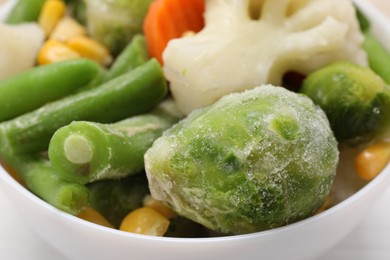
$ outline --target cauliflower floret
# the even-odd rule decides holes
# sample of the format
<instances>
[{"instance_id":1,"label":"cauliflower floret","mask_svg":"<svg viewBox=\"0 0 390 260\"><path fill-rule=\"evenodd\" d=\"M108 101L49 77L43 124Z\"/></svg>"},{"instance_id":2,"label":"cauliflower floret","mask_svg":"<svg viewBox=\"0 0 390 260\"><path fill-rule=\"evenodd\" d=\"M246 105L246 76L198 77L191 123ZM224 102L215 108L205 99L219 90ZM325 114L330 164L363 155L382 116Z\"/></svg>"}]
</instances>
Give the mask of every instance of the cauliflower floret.
<instances>
[{"instance_id":1,"label":"cauliflower floret","mask_svg":"<svg viewBox=\"0 0 390 260\"><path fill-rule=\"evenodd\" d=\"M40 26L36 23L26 23L19 25L9 25L0 23L0 80L7 78L33 67L35 63L36 55L40 47L44 40L44 34Z\"/></svg>"},{"instance_id":2,"label":"cauliflower floret","mask_svg":"<svg viewBox=\"0 0 390 260\"><path fill-rule=\"evenodd\" d=\"M180 110L186 114L197 108L211 104L224 95L233 92L238 92L266 83L280 85L284 74L292 70L305 74L309 73L329 63L340 60L347 60L360 65L367 65L367 59L366 54L361 45L364 39L360 31L353 4L348 0L262 0L207 0L206 4L204 29L194 36L171 40L163 53L164 67L165 74L170 83L172 93Z\"/></svg>"}]
</instances>

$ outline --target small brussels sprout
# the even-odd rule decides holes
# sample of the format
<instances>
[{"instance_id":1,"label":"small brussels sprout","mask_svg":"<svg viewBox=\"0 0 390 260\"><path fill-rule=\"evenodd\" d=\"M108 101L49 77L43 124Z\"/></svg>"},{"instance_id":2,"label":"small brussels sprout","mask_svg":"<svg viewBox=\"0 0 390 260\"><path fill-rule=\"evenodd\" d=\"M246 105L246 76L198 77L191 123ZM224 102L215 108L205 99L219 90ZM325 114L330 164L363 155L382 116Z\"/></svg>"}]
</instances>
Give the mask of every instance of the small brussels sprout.
<instances>
[{"instance_id":1,"label":"small brussels sprout","mask_svg":"<svg viewBox=\"0 0 390 260\"><path fill-rule=\"evenodd\" d=\"M330 122L331 127L338 141L343 141L359 137L378 134L386 130L390 122L390 89L383 80L368 67L364 67L348 62L337 62L311 73L304 81L300 92L307 95L324 110Z\"/></svg>"},{"instance_id":2,"label":"small brussels sprout","mask_svg":"<svg viewBox=\"0 0 390 260\"><path fill-rule=\"evenodd\" d=\"M238 94L231 94L222 98L211 106L194 111L186 118L165 132L145 154L145 166L152 196L166 203L179 214L201 224L214 231L231 234L240 234L264 230L288 224L302 219L312 214L323 202L330 190L335 174L338 157L337 143L331 130L327 118L321 109L305 96L291 92L283 88L266 85Z\"/></svg>"},{"instance_id":3,"label":"small brussels sprout","mask_svg":"<svg viewBox=\"0 0 390 260\"><path fill-rule=\"evenodd\" d=\"M93 38L97 39L109 48L112 54L116 55L120 53L134 35L142 33L143 20L150 4L154 0L85 0L86 8L86 21L89 33L91 34Z\"/></svg>"}]
</instances>

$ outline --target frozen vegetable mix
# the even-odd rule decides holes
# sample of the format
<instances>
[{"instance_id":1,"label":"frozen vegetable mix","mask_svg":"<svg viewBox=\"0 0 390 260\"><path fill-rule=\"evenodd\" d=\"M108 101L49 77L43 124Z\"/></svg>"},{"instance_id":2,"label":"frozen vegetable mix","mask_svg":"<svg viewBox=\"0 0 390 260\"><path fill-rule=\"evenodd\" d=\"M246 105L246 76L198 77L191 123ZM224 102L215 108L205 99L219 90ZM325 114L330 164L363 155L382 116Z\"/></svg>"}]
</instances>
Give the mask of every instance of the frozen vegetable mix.
<instances>
[{"instance_id":1,"label":"frozen vegetable mix","mask_svg":"<svg viewBox=\"0 0 390 260\"><path fill-rule=\"evenodd\" d=\"M206 2L205 16L205 27L198 33L191 37L186 37L170 40L163 54L165 75L170 82L171 89L181 111L186 114L197 108L211 104L226 94L252 88L259 85L268 83L276 85L280 85L284 73L291 70L306 74L336 60L347 60L363 65L367 64L366 55L361 46L363 38L351 1L329 0L313 0L309 1L285 0L273 0L257 1L260 6L249 6L250 0L211 0Z\"/></svg>"},{"instance_id":2,"label":"frozen vegetable mix","mask_svg":"<svg viewBox=\"0 0 390 260\"><path fill-rule=\"evenodd\" d=\"M165 132L145 154L145 167L152 196L156 199L164 202L179 214L200 223L213 230L233 234L248 233L281 226L307 217L320 207L331 188L338 160L337 143L324 113L306 96L294 93L280 87L265 85L245 92L227 95L212 105L192 112L189 116Z\"/></svg>"}]
</instances>

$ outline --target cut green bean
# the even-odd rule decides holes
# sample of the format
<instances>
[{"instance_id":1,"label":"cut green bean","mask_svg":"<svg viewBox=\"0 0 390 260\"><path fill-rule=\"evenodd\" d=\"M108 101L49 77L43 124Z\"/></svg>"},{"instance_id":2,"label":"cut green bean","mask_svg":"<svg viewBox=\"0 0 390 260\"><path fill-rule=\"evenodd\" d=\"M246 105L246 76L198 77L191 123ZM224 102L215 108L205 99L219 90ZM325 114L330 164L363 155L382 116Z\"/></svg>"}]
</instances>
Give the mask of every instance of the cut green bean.
<instances>
[{"instance_id":1,"label":"cut green bean","mask_svg":"<svg viewBox=\"0 0 390 260\"><path fill-rule=\"evenodd\" d=\"M56 130L76 120L83 120L104 123L109 123L118 121L129 117L135 115L147 112L154 108L167 95L167 85L161 69L160 63L153 59L143 65L130 72L105 83L95 88L72 95L46 105L36 110L0 124L0 152L13 155L20 154L29 154L47 150L50 139Z\"/></svg>"},{"instance_id":2,"label":"cut green bean","mask_svg":"<svg viewBox=\"0 0 390 260\"><path fill-rule=\"evenodd\" d=\"M33 110L47 103L74 93L79 89L93 81L101 73L101 69L99 65L91 60L83 59L76 59L52 64L35 67L29 70L4 80L0 81L0 122L11 119Z\"/></svg>"},{"instance_id":3,"label":"cut green bean","mask_svg":"<svg viewBox=\"0 0 390 260\"><path fill-rule=\"evenodd\" d=\"M131 211L142 206L143 198L149 193L148 184L145 173L142 173L134 175L121 179L115 180L105 180L92 183L86 186L89 190L90 205L99 212L113 225L118 228L124 217Z\"/></svg>"},{"instance_id":4,"label":"cut green bean","mask_svg":"<svg viewBox=\"0 0 390 260\"><path fill-rule=\"evenodd\" d=\"M362 32L366 32L370 29L371 25L370 22L364 13L355 5L356 15L357 19L359 23L360 29Z\"/></svg>"},{"instance_id":5,"label":"cut green bean","mask_svg":"<svg viewBox=\"0 0 390 260\"><path fill-rule=\"evenodd\" d=\"M120 54L116 59L108 72L107 79L111 79L116 77L127 72L128 71L132 70L140 65L144 64L149 58L147 52L145 39L143 35L135 35L126 47Z\"/></svg>"},{"instance_id":6,"label":"cut green bean","mask_svg":"<svg viewBox=\"0 0 390 260\"><path fill-rule=\"evenodd\" d=\"M379 75L388 84L390 84L390 55L388 50L383 47L383 46L370 31L365 33L365 40L362 47L366 50L368 57L369 65L373 71Z\"/></svg>"},{"instance_id":7,"label":"cut green bean","mask_svg":"<svg viewBox=\"0 0 390 260\"><path fill-rule=\"evenodd\" d=\"M46 0L18 0L14 7L12 9L6 20L6 23L11 24L16 24L28 22L33 22L37 21L41 11L43 5Z\"/></svg>"},{"instance_id":8,"label":"cut green bean","mask_svg":"<svg viewBox=\"0 0 390 260\"><path fill-rule=\"evenodd\" d=\"M180 119L181 115L176 109L174 102L171 100L167 100L151 113L136 116L111 124L105 124L83 121L75 121L68 125L63 127L56 131L51 140L49 146L49 157L57 173L64 179L73 182L84 184L104 179L112 179L124 177L141 172L144 168L144 163L143 156L147 149L152 146L154 140L161 136L163 131L170 127Z\"/></svg>"},{"instance_id":9,"label":"cut green bean","mask_svg":"<svg viewBox=\"0 0 390 260\"><path fill-rule=\"evenodd\" d=\"M114 78L129 72L133 70L137 67L147 62L149 59L146 48L146 43L143 35L136 35L123 51L120 54L115 60L109 70L102 69L102 73L100 73L100 76L95 78L92 82L79 91L84 91L95 87Z\"/></svg>"},{"instance_id":10,"label":"cut green bean","mask_svg":"<svg viewBox=\"0 0 390 260\"><path fill-rule=\"evenodd\" d=\"M12 158L7 158L7 162L16 170L28 189L33 193L48 203L57 208L70 214L77 215L89 205L89 190L83 185L68 182L61 179L54 171L50 163L47 159L27 157L14 157Z\"/></svg>"}]
</instances>

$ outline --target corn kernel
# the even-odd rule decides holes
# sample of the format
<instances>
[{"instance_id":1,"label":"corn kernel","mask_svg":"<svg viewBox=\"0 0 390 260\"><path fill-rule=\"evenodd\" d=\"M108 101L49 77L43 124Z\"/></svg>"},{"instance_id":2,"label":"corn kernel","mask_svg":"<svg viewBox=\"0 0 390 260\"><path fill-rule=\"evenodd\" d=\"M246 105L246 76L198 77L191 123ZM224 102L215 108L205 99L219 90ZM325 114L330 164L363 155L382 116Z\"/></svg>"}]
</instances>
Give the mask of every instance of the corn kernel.
<instances>
[{"instance_id":1,"label":"corn kernel","mask_svg":"<svg viewBox=\"0 0 390 260\"><path fill-rule=\"evenodd\" d=\"M111 63L113 59L109 52L109 51L105 46L98 42L88 37L84 36L76 36L69 40L67 43L68 46L77 52L83 57L88 58L95 61L103 66L107 66Z\"/></svg>"},{"instance_id":2,"label":"corn kernel","mask_svg":"<svg viewBox=\"0 0 390 260\"><path fill-rule=\"evenodd\" d=\"M143 201L143 206L152 208L164 216L168 219L174 218L176 216L175 212L163 203L153 198L149 195L146 195Z\"/></svg>"},{"instance_id":3,"label":"corn kernel","mask_svg":"<svg viewBox=\"0 0 390 260\"><path fill-rule=\"evenodd\" d=\"M119 229L123 231L135 233L140 234L156 236L163 236L166 232L168 228L170 223L168 219L153 209L148 207L142 207L131 212L124 218L121 224Z\"/></svg>"},{"instance_id":4,"label":"corn kernel","mask_svg":"<svg viewBox=\"0 0 390 260\"><path fill-rule=\"evenodd\" d=\"M381 141L367 147L356 156L355 161L355 168L358 174L363 180L370 181L379 174L388 163L390 159L390 143L388 142Z\"/></svg>"},{"instance_id":5,"label":"corn kernel","mask_svg":"<svg viewBox=\"0 0 390 260\"><path fill-rule=\"evenodd\" d=\"M64 18L59 21L50 35L49 38L63 42L65 42L72 38L76 36L85 35L87 34L86 28L80 24L74 19L68 16L65 16Z\"/></svg>"},{"instance_id":6,"label":"corn kernel","mask_svg":"<svg viewBox=\"0 0 390 260\"><path fill-rule=\"evenodd\" d=\"M38 21L40 25L44 31L46 36L48 36L52 31L57 24L63 17L65 15L66 9L66 5L64 1L60 0L47 0L44 4L41 11Z\"/></svg>"},{"instance_id":7,"label":"corn kernel","mask_svg":"<svg viewBox=\"0 0 390 260\"><path fill-rule=\"evenodd\" d=\"M112 224L103 216L97 211L94 209L90 207L88 207L78 215L78 217L85 220L93 223L111 228L114 228Z\"/></svg>"},{"instance_id":8,"label":"corn kernel","mask_svg":"<svg viewBox=\"0 0 390 260\"><path fill-rule=\"evenodd\" d=\"M66 60L80 58L80 55L76 52L63 43L59 41L53 40L49 40L44 43L44 44L39 51L37 61L40 65L53 63Z\"/></svg>"}]
</instances>

